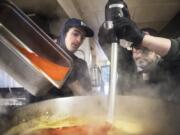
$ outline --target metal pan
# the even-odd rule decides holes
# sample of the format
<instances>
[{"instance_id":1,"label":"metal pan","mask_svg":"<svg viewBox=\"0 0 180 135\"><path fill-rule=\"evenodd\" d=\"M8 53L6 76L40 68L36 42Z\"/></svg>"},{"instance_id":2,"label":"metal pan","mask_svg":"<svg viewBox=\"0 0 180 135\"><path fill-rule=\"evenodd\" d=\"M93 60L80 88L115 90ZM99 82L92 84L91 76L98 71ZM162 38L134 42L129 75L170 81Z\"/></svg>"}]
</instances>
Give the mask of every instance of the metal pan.
<instances>
[{"instance_id":1,"label":"metal pan","mask_svg":"<svg viewBox=\"0 0 180 135\"><path fill-rule=\"evenodd\" d=\"M180 135L180 109L179 104L173 104L169 103L156 99L152 99L134 96L117 96L115 114L115 120L114 118L115 123L119 122L119 128L124 131L122 135L132 135L136 134L141 135ZM95 117L102 120L102 119L106 120L107 116L107 97L87 96L82 96L80 97L76 97L60 98L54 99L32 104L28 106L22 107L15 111L12 126L13 127L26 121L27 122L33 119L37 119L42 116L47 116L48 118L52 117L57 118L61 118L69 116L81 117ZM4 135L12 135L12 130L10 130ZM33 123L29 123L29 125L24 126L30 128L36 125L31 125ZM25 131L27 129L21 129L19 132ZM135 127L139 128L136 130L132 129L134 128ZM135 126L132 128L131 125Z\"/></svg>"},{"instance_id":2,"label":"metal pan","mask_svg":"<svg viewBox=\"0 0 180 135\"><path fill-rule=\"evenodd\" d=\"M4 70L9 74L32 94L37 96L45 94L53 85L60 89L64 82L67 78L72 68L72 62L71 58L46 35L38 26L34 23L19 9L12 3L7 1L2 1L0 4L0 45L1 49L0 50L0 67ZM54 64L60 66L66 67L69 69L67 74L61 79L56 80L49 76L49 75L36 65L19 51L17 50L16 46L25 48L34 54L36 54L42 58L44 58Z\"/></svg>"}]
</instances>

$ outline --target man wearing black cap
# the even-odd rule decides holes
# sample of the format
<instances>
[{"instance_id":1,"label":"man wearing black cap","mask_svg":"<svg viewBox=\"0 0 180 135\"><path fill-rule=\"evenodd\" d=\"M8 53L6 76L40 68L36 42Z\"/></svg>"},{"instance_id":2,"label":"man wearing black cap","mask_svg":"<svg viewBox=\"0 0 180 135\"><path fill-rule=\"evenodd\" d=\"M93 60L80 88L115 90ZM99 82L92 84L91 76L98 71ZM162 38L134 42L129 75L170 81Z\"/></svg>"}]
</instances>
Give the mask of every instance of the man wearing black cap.
<instances>
[{"instance_id":1,"label":"man wearing black cap","mask_svg":"<svg viewBox=\"0 0 180 135\"><path fill-rule=\"evenodd\" d=\"M71 18L72 19L68 19L64 24L61 30L60 41L58 41L58 44L70 55L73 60L73 68L71 73L67 80L61 89L62 90L52 90L54 95L64 96L81 95L85 95L90 93L91 89L91 83L88 71L87 64L84 60L81 59L74 55L74 54L82 44L85 38L88 37L93 37L94 33L82 20Z\"/></svg>"}]
</instances>

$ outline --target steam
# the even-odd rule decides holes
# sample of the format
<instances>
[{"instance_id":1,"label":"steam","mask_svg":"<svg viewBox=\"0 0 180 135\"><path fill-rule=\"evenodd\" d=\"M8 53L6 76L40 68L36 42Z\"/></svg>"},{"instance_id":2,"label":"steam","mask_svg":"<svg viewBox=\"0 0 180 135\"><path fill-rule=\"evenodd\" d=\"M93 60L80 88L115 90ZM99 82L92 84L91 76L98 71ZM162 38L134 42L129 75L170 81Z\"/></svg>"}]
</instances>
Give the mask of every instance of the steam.
<instances>
[{"instance_id":1,"label":"steam","mask_svg":"<svg viewBox=\"0 0 180 135\"><path fill-rule=\"evenodd\" d=\"M0 115L8 113L7 112L7 108L4 106L0 105Z\"/></svg>"},{"instance_id":2,"label":"steam","mask_svg":"<svg viewBox=\"0 0 180 135\"><path fill-rule=\"evenodd\" d=\"M2 100L2 98L0 95L0 130L1 134L5 129L7 129L9 124L5 123L7 122L7 119L6 114L8 114L8 108L7 107L2 104L4 104Z\"/></svg>"},{"instance_id":3,"label":"steam","mask_svg":"<svg viewBox=\"0 0 180 135\"><path fill-rule=\"evenodd\" d=\"M15 89L14 92L10 91L6 91L8 90L6 89L3 90L8 92L3 92L7 94L0 95L0 133L2 133L6 131L7 129L11 127L11 122L13 115L13 109L14 109L21 106L26 104L29 103L29 95L24 92L20 90L18 92L18 88L15 92Z\"/></svg>"},{"instance_id":4,"label":"steam","mask_svg":"<svg viewBox=\"0 0 180 135\"><path fill-rule=\"evenodd\" d=\"M157 63L153 61L153 64L149 66L147 70L151 70L143 74L139 75L138 70L139 67L136 67L136 64L132 56L132 51L129 50L121 47L119 47L118 56L119 54L118 61L118 73L117 90L117 94L124 95L131 95L155 98L160 98L167 101L173 101L177 102L180 98L179 98L175 95L180 95L180 92L178 93L178 84L174 84L173 79L169 74L163 71L165 69L157 69L159 68L158 66L156 70ZM104 33L103 29L100 29L99 34L99 43L107 56L109 56L108 57L110 61L111 44L109 44L106 37L109 37L103 34ZM139 61L142 66L146 65L145 61ZM173 95L172 91L176 91ZM141 68L140 71L141 73Z\"/></svg>"},{"instance_id":5,"label":"steam","mask_svg":"<svg viewBox=\"0 0 180 135\"><path fill-rule=\"evenodd\" d=\"M2 96L0 94L0 115L8 113L7 112L7 107L4 106L4 102Z\"/></svg>"},{"instance_id":6,"label":"steam","mask_svg":"<svg viewBox=\"0 0 180 135\"><path fill-rule=\"evenodd\" d=\"M175 82L173 82L173 78L167 74L162 71L162 73L160 70L158 74L155 74L158 72L146 73L139 74L135 72L134 74L128 73L124 71L119 75L117 86L117 94L124 95L132 95L144 97L155 98L165 100L165 101L178 102L180 101L178 97L179 97L180 93L178 89L179 89L178 84L175 84ZM152 70L154 70L153 68Z\"/></svg>"}]
</instances>

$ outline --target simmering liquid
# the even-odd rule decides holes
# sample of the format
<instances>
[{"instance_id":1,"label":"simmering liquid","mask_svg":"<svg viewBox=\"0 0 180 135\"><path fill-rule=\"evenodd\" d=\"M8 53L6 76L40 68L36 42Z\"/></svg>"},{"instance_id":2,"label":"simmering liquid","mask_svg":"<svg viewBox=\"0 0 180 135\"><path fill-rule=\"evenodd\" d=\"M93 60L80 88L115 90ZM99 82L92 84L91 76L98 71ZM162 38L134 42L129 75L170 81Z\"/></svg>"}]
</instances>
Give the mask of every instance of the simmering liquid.
<instances>
[{"instance_id":1,"label":"simmering liquid","mask_svg":"<svg viewBox=\"0 0 180 135\"><path fill-rule=\"evenodd\" d=\"M116 122L111 124L107 122L103 119L101 119L94 117L83 118L79 117L71 117L63 118L53 117L41 116L41 117L30 120L26 122L23 122L18 125L15 126L10 129L4 134L2 135L131 135L140 135L142 131L142 126L137 123L122 121L117 120Z\"/></svg>"},{"instance_id":2,"label":"simmering liquid","mask_svg":"<svg viewBox=\"0 0 180 135\"><path fill-rule=\"evenodd\" d=\"M107 135L109 130L111 129L111 128L110 124L105 123L101 125L89 125L75 126L69 127L53 128L49 128L37 130L27 134L25 135Z\"/></svg>"}]
</instances>

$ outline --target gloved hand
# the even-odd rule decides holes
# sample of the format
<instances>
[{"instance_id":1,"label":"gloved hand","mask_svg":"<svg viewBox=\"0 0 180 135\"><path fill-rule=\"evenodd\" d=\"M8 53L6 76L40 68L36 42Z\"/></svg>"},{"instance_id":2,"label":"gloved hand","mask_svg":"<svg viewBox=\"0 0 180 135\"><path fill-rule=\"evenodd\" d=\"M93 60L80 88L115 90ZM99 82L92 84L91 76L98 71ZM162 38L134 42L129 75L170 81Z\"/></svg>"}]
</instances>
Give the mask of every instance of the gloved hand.
<instances>
[{"instance_id":1,"label":"gloved hand","mask_svg":"<svg viewBox=\"0 0 180 135\"><path fill-rule=\"evenodd\" d=\"M114 33L114 29L107 29L105 26L105 22L100 26L98 34L98 39L101 46L105 46L107 44L111 44L114 40L116 36L115 31Z\"/></svg>"},{"instance_id":2,"label":"gloved hand","mask_svg":"<svg viewBox=\"0 0 180 135\"><path fill-rule=\"evenodd\" d=\"M124 39L128 41L133 42L133 46L135 47L138 47L141 43L144 37L144 33L140 30L134 22L128 18L124 17L120 17L122 18L119 18L113 21L114 27L115 32L117 37L120 39Z\"/></svg>"}]
</instances>

